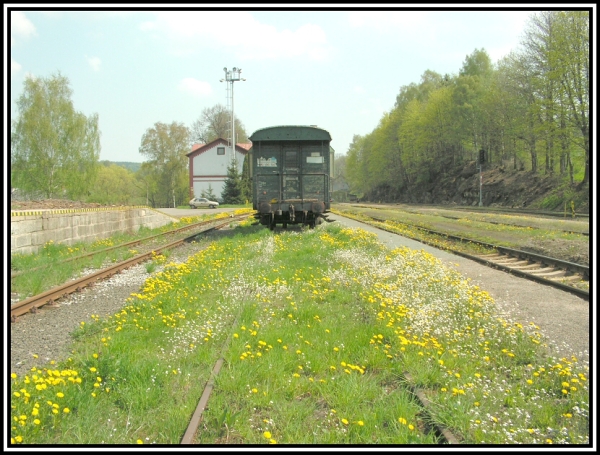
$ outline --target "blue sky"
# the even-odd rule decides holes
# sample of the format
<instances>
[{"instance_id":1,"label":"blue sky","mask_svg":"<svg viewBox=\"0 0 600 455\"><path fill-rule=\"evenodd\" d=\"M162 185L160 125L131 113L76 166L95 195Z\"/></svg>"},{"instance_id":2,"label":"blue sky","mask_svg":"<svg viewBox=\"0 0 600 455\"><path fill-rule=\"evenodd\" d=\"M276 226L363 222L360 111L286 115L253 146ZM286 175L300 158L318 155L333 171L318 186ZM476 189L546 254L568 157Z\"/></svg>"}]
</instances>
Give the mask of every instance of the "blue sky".
<instances>
[{"instance_id":1,"label":"blue sky","mask_svg":"<svg viewBox=\"0 0 600 455\"><path fill-rule=\"evenodd\" d=\"M394 5L386 4L379 10L372 4L359 11L327 10L299 10L300 5L283 10L257 11L226 9L227 5L213 5L221 11L176 9L172 4L155 11L98 10L106 5L69 12L58 5L51 11L8 11L5 3L5 31L5 48L10 43L10 74L5 67L5 84L10 77L10 114L16 116L15 102L22 93L25 76L47 77L59 71L70 80L74 108L86 115L98 112L101 135L101 160L141 162L145 159L138 151L143 134L157 122L170 123L175 121L191 126L205 108L227 103L223 68L240 67L246 81L234 82L234 110L249 135L257 129L277 125L318 125L332 133L332 145L338 154L346 154L354 134L365 135L374 129L385 112L392 109L401 86L419 82L422 74L427 70L457 75L467 55L483 47L494 62L519 47L528 19L536 11L523 9L501 10L501 5L482 5L479 9L443 11L416 4L420 10L390 10ZM10 13L10 29L6 26Z\"/></svg>"}]
</instances>

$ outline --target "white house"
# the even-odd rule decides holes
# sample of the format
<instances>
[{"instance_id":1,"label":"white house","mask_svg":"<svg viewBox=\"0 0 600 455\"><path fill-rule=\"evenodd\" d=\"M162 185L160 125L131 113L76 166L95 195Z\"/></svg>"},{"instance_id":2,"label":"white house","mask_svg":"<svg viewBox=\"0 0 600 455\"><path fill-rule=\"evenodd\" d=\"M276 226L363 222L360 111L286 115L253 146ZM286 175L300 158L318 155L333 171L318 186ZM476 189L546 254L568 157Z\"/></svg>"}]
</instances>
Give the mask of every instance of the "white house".
<instances>
[{"instance_id":1,"label":"white house","mask_svg":"<svg viewBox=\"0 0 600 455\"><path fill-rule=\"evenodd\" d=\"M209 188L220 202L224 187L224 183L227 178L227 170L229 165L233 159L231 145L224 139L219 138L207 144L194 144L190 153L186 155L189 159L189 174L190 198L196 197L200 197L203 191L209 192ZM235 149L235 157L237 161L238 172L241 174L245 157L252 144L250 143L237 143Z\"/></svg>"}]
</instances>

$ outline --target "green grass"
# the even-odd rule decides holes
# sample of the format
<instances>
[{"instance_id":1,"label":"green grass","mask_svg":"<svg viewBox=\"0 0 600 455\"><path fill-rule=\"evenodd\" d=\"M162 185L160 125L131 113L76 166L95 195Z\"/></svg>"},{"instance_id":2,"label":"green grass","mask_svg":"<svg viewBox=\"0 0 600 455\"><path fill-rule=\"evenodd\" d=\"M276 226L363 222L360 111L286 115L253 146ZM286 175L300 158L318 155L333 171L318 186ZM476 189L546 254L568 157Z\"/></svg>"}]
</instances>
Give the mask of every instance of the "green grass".
<instances>
[{"instance_id":1,"label":"green grass","mask_svg":"<svg viewBox=\"0 0 600 455\"><path fill-rule=\"evenodd\" d=\"M141 228L134 234L120 233L110 237L92 242L79 242L71 246L50 241L46 243L39 253L26 255L20 254L11 255L11 271L25 272L11 280L11 290L22 295L35 295L77 277L87 268L98 269L109 264L126 260L140 253L140 246L133 246L104 251L109 248L120 244L142 239L162 233L173 231L187 225L206 220L226 217L222 214L211 213L192 217L184 217L177 221L155 229ZM98 253L91 257L77 258L93 252ZM156 267L150 263L147 267L153 271ZM181 237L189 234L182 232ZM172 237L167 241L173 241Z\"/></svg>"},{"instance_id":2,"label":"green grass","mask_svg":"<svg viewBox=\"0 0 600 455\"><path fill-rule=\"evenodd\" d=\"M548 245L555 241L570 242L574 250L589 243L589 237L578 233L589 231L588 223L565 220L543 220L531 217L467 213L459 219L450 219L442 215L413 213L398 209L393 210L353 207L340 210L334 209L333 212L369 223L417 240L422 240L443 249L457 249L472 254L481 254L490 253L485 248L469 243L449 241L444 235L438 235L423 231L419 228L426 229L497 245L520 249L529 245L544 242ZM374 221L372 217L388 221Z\"/></svg>"},{"instance_id":3,"label":"green grass","mask_svg":"<svg viewBox=\"0 0 600 455\"><path fill-rule=\"evenodd\" d=\"M130 297L122 311L104 320L81 321L69 361L39 367L25 377L11 376L11 442L30 444L133 444L138 443L179 444L216 360L222 355L225 359L194 442L202 444L438 444L438 437L429 430L430 419L446 426L465 444L581 444L589 441L587 367L573 358L558 359L545 357L540 331L535 325L498 319L492 298L427 253L403 248L388 250L371 234L329 223L312 230L273 233L245 222L237 230L237 235L212 244L182 264L166 263L164 270L148 280L142 291ZM430 418L424 413L406 385L407 371L432 402Z\"/></svg>"}]
</instances>

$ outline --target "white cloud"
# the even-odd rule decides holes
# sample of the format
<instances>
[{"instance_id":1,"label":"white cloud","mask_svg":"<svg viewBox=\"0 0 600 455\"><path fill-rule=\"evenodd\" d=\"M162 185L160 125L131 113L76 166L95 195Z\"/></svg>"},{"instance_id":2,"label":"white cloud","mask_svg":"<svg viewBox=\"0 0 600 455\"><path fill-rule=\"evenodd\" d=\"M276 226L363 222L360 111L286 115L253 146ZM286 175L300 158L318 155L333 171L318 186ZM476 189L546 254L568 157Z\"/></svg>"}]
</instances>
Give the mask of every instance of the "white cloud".
<instances>
[{"instance_id":1,"label":"white cloud","mask_svg":"<svg viewBox=\"0 0 600 455\"><path fill-rule=\"evenodd\" d=\"M100 69L101 62L100 58L96 57L88 57L86 54L86 59L91 68L95 71L99 71Z\"/></svg>"},{"instance_id":2,"label":"white cloud","mask_svg":"<svg viewBox=\"0 0 600 455\"><path fill-rule=\"evenodd\" d=\"M325 33L321 27L313 24L305 24L294 30L278 30L275 26L258 22L249 12L235 11L164 11L156 13L156 20L142 23L139 28L143 31L161 31L165 33L179 53L190 52L202 47L223 48L231 48L238 58L242 60L305 56L315 60L324 60L329 54L330 50Z\"/></svg>"},{"instance_id":3,"label":"white cloud","mask_svg":"<svg viewBox=\"0 0 600 455\"><path fill-rule=\"evenodd\" d=\"M22 67L20 64L11 58L11 73L16 73L20 71Z\"/></svg>"},{"instance_id":4,"label":"white cloud","mask_svg":"<svg viewBox=\"0 0 600 455\"><path fill-rule=\"evenodd\" d=\"M11 36L13 34L17 36L26 38L35 35L36 31L35 27L31 21L27 18L23 12L19 11L11 11Z\"/></svg>"},{"instance_id":5,"label":"white cloud","mask_svg":"<svg viewBox=\"0 0 600 455\"><path fill-rule=\"evenodd\" d=\"M429 20L430 12L424 11L356 11L347 13L348 22L350 26L357 28L363 27L376 29L382 31L392 29L396 31L407 28L412 29L420 28L427 25Z\"/></svg>"},{"instance_id":6,"label":"white cloud","mask_svg":"<svg viewBox=\"0 0 600 455\"><path fill-rule=\"evenodd\" d=\"M197 80L193 78L184 78L179 84L179 89L184 92L190 94L195 97L202 98L211 95L213 92L211 85L207 82Z\"/></svg>"}]
</instances>

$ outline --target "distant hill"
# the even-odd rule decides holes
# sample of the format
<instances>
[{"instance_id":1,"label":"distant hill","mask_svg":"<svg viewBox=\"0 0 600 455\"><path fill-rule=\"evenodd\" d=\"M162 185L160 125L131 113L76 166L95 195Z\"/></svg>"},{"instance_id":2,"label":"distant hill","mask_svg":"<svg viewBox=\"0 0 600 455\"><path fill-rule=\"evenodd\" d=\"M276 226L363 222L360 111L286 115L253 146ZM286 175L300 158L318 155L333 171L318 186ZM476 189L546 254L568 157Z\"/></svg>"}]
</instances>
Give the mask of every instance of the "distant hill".
<instances>
[{"instance_id":1,"label":"distant hill","mask_svg":"<svg viewBox=\"0 0 600 455\"><path fill-rule=\"evenodd\" d=\"M142 163L130 162L110 162L112 163L125 168L129 170L134 173L138 171L140 168Z\"/></svg>"}]
</instances>

